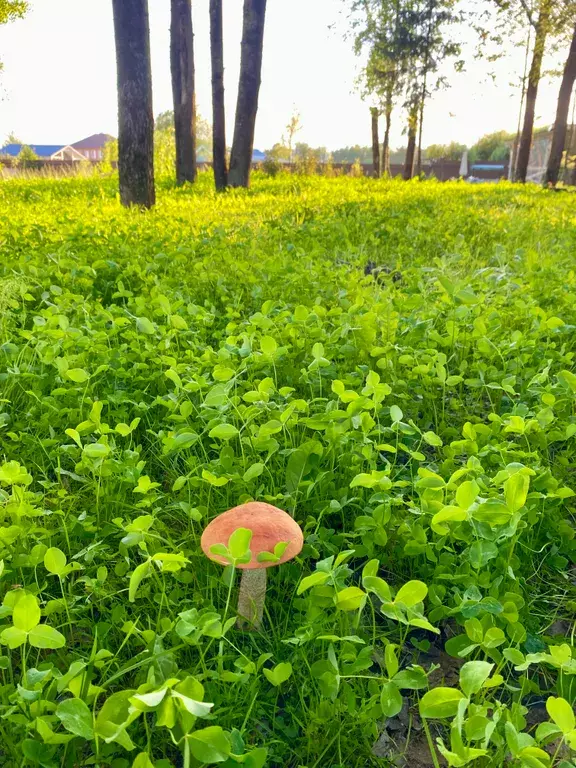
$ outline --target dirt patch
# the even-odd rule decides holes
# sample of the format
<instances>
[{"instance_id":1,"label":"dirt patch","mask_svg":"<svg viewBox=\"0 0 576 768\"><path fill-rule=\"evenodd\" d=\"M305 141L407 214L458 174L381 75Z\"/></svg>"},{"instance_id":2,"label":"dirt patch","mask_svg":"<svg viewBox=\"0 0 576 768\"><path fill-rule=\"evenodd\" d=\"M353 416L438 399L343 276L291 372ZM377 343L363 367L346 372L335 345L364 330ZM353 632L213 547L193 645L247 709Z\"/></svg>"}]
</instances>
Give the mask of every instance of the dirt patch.
<instances>
[{"instance_id":1,"label":"dirt patch","mask_svg":"<svg viewBox=\"0 0 576 768\"><path fill-rule=\"evenodd\" d=\"M377 757L386 759L397 768L429 768L433 763L428 744L419 715L405 704L402 710L396 717L388 719L381 724L381 733L372 748L372 753ZM434 724L429 723L433 742L441 732ZM437 751L437 755L440 765L447 765L441 755Z\"/></svg>"}]
</instances>

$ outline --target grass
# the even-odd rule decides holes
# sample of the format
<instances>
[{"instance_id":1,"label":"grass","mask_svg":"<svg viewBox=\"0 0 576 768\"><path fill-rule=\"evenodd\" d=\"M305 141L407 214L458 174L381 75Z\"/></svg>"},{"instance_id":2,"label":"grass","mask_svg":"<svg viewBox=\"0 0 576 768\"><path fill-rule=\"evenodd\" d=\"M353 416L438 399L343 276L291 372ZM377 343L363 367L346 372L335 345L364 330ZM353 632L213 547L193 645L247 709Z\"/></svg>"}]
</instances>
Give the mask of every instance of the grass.
<instances>
[{"instance_id":1,"label":"grass","mask_svg":"<svg viewBox=\"0 0 576 768\"><path fill-rule=\"evenodd\" d=\"M157 208L148 214L120 209L114 179L11 180L0 185L1 311L0 627L0 761L3 766L162 768L220 763L225 766L380 766L401 755L416 768L445 758L450 765L567 766L576 743L572 709L576 698L574 456L575 435L576 221L572 197L528 187L256 176L251 191L216 196L207 175L191 190L160 181ZM203 529L217 514L249 499L261 499L290 512L304 530L305 546L296 560L270 570L263 631L242 633L233 626L238 578L204 557L198 544ZM369 261L382 269L365 276Z\"/></svg>"}]
</instances>

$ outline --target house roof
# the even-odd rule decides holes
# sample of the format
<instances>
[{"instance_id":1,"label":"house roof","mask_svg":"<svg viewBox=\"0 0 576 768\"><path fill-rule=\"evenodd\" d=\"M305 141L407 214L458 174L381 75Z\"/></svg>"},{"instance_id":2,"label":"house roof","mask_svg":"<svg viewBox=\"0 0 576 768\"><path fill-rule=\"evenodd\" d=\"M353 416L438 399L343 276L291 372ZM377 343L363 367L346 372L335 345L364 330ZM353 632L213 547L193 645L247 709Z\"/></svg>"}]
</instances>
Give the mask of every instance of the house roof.
<instances>
[{"instance_id":1,"label":"house roof","mask_svg":"<svg viewBox=\"0 0 576 768\"><path fill-rule=\"evenodd\" d=\"M104 147L106 143L113 139L111 135L103 133L98 133L92 135L70 145L76 149L99 149Z\"/></svg>"},{"instance_id":2,"label":"house roof","mask_svg":"<svg viewBox=\"0 0 576 768\"><path fill-rule=\"evenodd\" d=\"M252 161L255 162L259 162L265 160L266 156L265 153L257 149L254 149L252 155Z\"/></svg>"},{"instance_id":3,"label":"house roof","mask_svg":"<svg viewBox=\"0 0 576 768\"><path fill-rule=\"evenodd\" d=\"M37 145L33 144L28 145L38 157L49 157L64 147L66 145ZM6 145L0 149L0 154L7 155L14 157L18 156L24 145L13 143Z\"/></svg>"}]
</instances>

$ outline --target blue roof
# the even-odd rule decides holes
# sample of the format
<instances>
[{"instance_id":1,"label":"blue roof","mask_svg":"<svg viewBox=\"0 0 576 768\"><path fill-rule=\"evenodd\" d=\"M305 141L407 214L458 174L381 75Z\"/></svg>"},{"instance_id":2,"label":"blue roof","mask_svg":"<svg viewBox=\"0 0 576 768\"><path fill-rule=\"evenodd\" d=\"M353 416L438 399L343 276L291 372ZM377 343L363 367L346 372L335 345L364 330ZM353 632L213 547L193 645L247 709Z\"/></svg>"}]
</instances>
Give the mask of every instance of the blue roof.
<instances>
[{"instance_id":1,"label":"blue roof","mask_svg":"<svg viewBox=\"0 0 576 768\"><path fill-rule=\"evenodd\" d=\"M259 162L264 161L266 157L265 153L259 150L255 149L253 151L252 157L252 161L255 162Z\"/></svg>"},{"instance_id":2,"label":"blue roof","mask_svg":"<svg viewBox=\"0 0 576 768\"><path fill-rule=\"evenodd\" d=\"M49 157L64 147L66 145L37 145L33 144L28 145L38 157ZM8 144L0 149L0 154L14 157L18 156L23 146L22 144Z\"/></svg>"},{"instance_id":3,"label":"blue roof","mask_svg":"<svg viewBox=\"0 0 576 768\"><path fill-rule=\"evenodd\" d=\"M506 166L499 164L475 164L471 166L473 170L504 170Z\"/></svg>"}]
</instances>

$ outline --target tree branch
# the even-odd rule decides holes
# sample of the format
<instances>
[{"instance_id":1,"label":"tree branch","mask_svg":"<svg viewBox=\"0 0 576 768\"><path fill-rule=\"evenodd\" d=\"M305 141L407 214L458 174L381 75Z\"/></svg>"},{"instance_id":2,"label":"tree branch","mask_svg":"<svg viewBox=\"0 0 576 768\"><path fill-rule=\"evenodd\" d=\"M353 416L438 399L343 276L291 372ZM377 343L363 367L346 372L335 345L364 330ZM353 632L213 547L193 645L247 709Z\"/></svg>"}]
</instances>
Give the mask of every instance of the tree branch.
<instances>
[{"instance_id":1,"label":"tree branch","mask_svg":"<svg viewBox=\"0 0 576 768\"><path fill-rule=\"evenodd\" d=\"M532 10L526 1L527 0L520 0L520 4L521 4L527 16L528 20L532 27L536 28L536 22L533 15Z\"/></svg>"}]
</instances>

